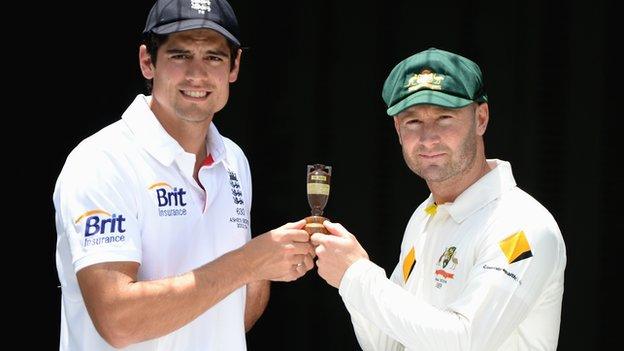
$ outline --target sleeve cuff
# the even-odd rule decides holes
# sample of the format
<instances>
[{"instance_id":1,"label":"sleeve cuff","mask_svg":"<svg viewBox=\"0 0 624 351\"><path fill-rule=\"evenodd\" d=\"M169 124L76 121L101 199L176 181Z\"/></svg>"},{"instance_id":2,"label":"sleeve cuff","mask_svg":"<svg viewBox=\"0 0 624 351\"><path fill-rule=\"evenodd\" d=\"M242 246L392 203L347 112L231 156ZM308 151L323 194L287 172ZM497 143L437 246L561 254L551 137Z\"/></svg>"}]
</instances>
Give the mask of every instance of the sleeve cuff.
<instances>
[{"instance_id":1,"label":"sleeve cuff","mask_svg":"<svg viewBox=\"0 0 624 351\"><path fill-rule=\"evenodd\" d=\"M351 287L359 281L361 281L363 277L367 276L371 270L377 270L381 272L385 278L385 271L380 267L375 264L369 260L365 259L359 259L350 266L345 272L339 286L339 293L345 300L349 294Z\"/></svg>"},{"instance_id":2,"label":"sleeve cuff","mask_svg":"<svg viewBox=\"0 0 624 351\"><path fill-rule=\"evenodd\" d=\"M121 262L125 261L136 262L141 264L141 253L134 251L116 251L114 252L101 252L95 255L91 255L85 256L79 259L74 262L74 272L78 272L79 270L88 266L100 263L107 262Z\"/></svg>"}]
</instances>

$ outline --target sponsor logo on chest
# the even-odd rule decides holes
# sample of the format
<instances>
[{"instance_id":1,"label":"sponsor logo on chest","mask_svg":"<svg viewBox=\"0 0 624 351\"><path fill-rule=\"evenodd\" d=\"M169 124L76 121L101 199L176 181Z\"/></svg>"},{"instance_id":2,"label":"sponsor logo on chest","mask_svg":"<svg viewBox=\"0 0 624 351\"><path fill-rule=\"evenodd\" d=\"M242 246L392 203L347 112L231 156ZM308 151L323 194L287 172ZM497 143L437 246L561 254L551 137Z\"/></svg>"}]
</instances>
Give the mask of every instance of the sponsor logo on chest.
<instances>
[{"instance_id":1,"label":"sponsor logo on chest","mask_svg":"<svg viewBox=\"0 0 624 351\"><path fill-rule=\"evenodd\" d=\"M156 200L158 207L158 214L160 217L179 216L186 216L188 212L186 207L187 203L186 199L187 193L182 187L176 187L172 186L166 182L158 182L149 186L147 190L151 191Z\"/></svg>"}]
</instances>

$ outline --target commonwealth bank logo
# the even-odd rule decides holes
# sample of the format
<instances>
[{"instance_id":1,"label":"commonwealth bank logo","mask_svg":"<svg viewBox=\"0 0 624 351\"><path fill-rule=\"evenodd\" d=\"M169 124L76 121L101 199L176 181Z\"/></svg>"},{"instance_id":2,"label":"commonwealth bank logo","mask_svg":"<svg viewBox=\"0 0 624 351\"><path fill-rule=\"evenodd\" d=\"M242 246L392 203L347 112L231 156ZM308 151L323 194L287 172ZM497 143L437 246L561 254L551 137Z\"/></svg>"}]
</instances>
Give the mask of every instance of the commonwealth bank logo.
<instances>
[{"instance_id":1,"label":"commonwealth bank logo","mask_svg":"<svg viewBox=\"0 0 624 351\"><path fill-rule=\"evenodd\" d=\"M515 263L534 256L532 254L531 248L524 232L520 231L513 234L499 242L499 245L509 264Z\"/></svg>"}]
</instances>

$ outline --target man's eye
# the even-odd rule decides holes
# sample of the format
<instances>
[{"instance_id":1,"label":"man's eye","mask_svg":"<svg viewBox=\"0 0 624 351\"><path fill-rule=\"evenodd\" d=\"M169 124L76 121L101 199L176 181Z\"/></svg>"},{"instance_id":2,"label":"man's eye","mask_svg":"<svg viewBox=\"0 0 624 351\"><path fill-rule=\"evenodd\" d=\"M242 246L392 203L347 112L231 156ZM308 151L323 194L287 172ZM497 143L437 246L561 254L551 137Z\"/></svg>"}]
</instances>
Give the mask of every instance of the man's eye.
<instances>
[{"instance_id":1,"label":"man's eye","mask_svg":"<svg viewBox=\"0 0 624 351\"><path fill-rule=\"evenodd\" d=\"M181 60L190 58L189 57L189 55L183 54L174 54L176 55L171 55L172 59Z\"/></svg>"},{"instance_id":2,"label":"man's eye","mask_svg":"<svg viewBox=\"0 0 624 351\"><path fill-rule=\"evenodd\" d=\"M218 56L210 56L209 55L208 60L212 61L216 61L218 62L223 61L223 58L222 58Z\"/></svg>"},{"instance_id":3,"label":"man's eye","mask_svg":"<svg viewBox=\"0 0 624 351\"><path fill-rule=\"evenodd\" d=\"M445 115L438 117L438 123L445 125L449 124L453 120L452 116Z\"/></svg>"}]
</instances>

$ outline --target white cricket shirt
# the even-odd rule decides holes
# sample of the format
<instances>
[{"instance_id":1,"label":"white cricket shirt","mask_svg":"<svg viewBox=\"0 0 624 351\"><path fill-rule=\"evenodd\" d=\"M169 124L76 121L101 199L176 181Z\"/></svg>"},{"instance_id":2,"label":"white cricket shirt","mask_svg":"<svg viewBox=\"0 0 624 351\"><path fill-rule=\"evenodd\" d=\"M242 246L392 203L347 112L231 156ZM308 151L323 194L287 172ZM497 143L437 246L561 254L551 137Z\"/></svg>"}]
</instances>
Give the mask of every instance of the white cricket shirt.
<instances>
[{"instance_id":1,"label":"white cricket shirt","mask_svg":"<svg viewBox=\"0 0 624 351\"><path fill-rule=\"evenodd\" d=\"M150 97L139 95L124 113L121 119L81 142L69 155L57 181L53 197L56 210L57 244L56 261L62 292L60 350L114 350L98 334L87 312L76 278L76 272L84 267L98 263L116 261L132 261L140 263L138 280L154 280L185 273L245 244L251 238L249 217L251 201L251 179L246 156L235 143L219 134L212 123L208 135L208 156L199 172L199 178L205 192L193 178L195 155L187 153L163 128L149 108ZM241 287L187 325L166 336L129 346L125 350L246 350L244 316L246 289Z\"/></svg>"},{"instance_id":2,"label":"white cricket shirt","mask_svg":"<svg viewBox=\"0 0 624 351\"><path fill-rule=\"evenodd\" d=\"M488 160L495 168L463 192L454 202L436 206L431 196L416 209L408 224L403 238L399 262L389 280L382 268L367 260L358 260L345 272L339 291L351 316L357 338L364 350L471 350L480 351L499 350L516 351L557 350L566 259L564 242L557 224L549 212L532 197L517 187L508 161Z\"/></svg>"}]
</instances>

